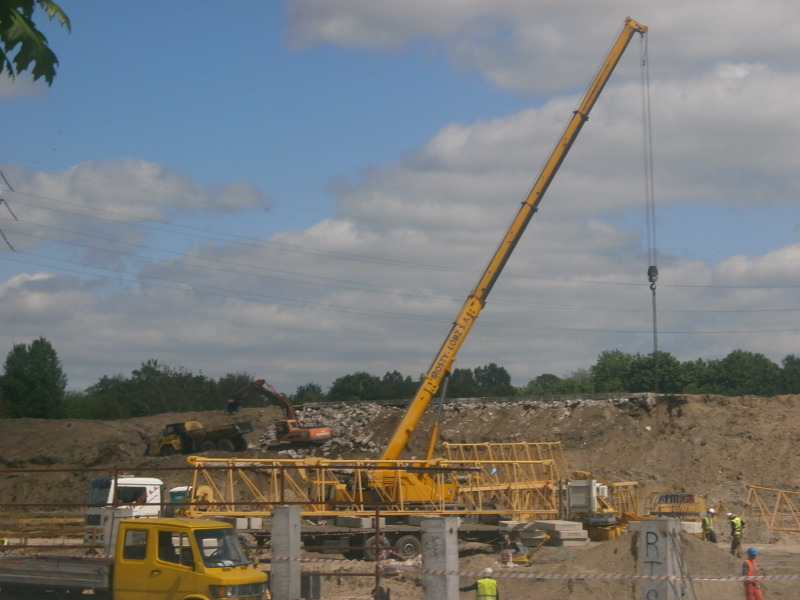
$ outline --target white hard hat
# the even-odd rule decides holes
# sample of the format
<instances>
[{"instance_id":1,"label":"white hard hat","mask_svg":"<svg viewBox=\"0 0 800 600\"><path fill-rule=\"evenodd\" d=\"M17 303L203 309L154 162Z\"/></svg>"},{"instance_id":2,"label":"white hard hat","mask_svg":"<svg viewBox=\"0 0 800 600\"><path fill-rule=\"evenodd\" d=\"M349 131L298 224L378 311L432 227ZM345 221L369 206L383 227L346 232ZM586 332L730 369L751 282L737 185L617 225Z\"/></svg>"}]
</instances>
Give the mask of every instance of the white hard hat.
<instances>
[{"instance_id":1,"label":"white hard hat","mask_svg":"<svg viewBox=\"0 0 800 600\"><path fill-rule=\"evenodd\" d=\"M493 570L490 568L488 567L484 569L483 573L484 577L491 577L493 573Z\"/></svg>"},{"instance_id":2,"label":"white hard hat","mask_svg":"<svg viewBox=\"0 0 800 600\"><path fill-rule=\"evenodd\" d=\"M726 517L730 519L731 518L734 516L733 513L729 512L727 514L726 512Z\"/></svg>"},{"instance_id":3,"label":"white hard hat","mask_svg":"<svg viewBox=\"0 0 800 600\"><path fill-rule=\"evenodd\" d=\"M713 514L717 513L716 512L714 508L709 508L708 511L708 513Z\"/></svg>"}]
</instances>

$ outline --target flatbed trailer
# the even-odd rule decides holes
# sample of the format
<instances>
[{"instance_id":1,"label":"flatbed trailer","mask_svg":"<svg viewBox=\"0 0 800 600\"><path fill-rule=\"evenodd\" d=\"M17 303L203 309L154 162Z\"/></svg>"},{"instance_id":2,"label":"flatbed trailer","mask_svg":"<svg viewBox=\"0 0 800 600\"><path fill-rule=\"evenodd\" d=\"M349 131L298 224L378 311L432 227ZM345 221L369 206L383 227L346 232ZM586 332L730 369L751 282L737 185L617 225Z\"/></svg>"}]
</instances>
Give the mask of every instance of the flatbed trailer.
<instances>
[{"instance_id":1,"label":"flatbed trailer","mask_svg":"<svg viewBox=\"0 0 800 600\"><path fill-rule=\"evenodd\" d=\"M0 596L16 596L22 589L30 586L32 581L36 581L41 586L51 590L72 591L79 593L87 589L93 590L95 594L106 592L110 594L112 578L113 559L108 557L87 557L48 555L34 555L30 556L0 556Z\"/></svg>"}]
</instances>

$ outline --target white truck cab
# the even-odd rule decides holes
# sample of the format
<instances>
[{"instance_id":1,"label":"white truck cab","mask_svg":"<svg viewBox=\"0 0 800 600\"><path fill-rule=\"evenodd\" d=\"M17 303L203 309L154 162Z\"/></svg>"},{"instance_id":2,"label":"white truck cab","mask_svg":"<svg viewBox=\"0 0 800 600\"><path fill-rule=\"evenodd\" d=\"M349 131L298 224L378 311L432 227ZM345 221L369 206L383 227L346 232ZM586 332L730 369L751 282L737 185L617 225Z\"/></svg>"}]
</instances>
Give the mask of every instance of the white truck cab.
<instances>
[{"instance_id":1,"label":"white truck cab","mask_svg":"<svg viewBox=\"0 0 800 600\"><path fill-rule=\"evenodd\" d=\"M155 518L162 515L163 507L163 483L160 479L148 477L138 477L128 474L112 477L98 477L91 480L85 520L86 529L85 543L102 543L104 539L104 531L114 509L129 509L129 518Z\"/></svg>"}]
</instances>

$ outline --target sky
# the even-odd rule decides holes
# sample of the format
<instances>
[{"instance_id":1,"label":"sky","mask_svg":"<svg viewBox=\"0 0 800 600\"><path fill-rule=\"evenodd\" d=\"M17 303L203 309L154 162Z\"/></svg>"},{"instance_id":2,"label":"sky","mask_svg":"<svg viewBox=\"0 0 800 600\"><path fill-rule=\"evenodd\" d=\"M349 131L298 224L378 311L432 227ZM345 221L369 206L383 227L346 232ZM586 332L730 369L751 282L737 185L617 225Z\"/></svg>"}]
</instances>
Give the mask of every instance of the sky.
<instances>
[{"instance_id":1,"label":"sky","mask_svg":"<svg viewBox=\"0 0 800 600\"><path fill-rule=\"evenodd\" d=\"M604 350L646 355L656 347L682 361L719 359L736 349L763 354L780 365L784 356L800 353L800 234L797 97L800 91L800 4L786 0L674 0L668 3L652 0L449 0L429 1L311 0L158 3L60 1L71 20L71 32L39 13L36 18L60 62L52 87L25 74L0 80L3 131L0 146L0 356L41 336L52 342L73 391L82 391L106 376L128 376L148 360L215 379L234 372L264 379L288 394L311 382L327 390L338 377L363 371L379 377L394 370L414 379L427 372L458 314L628 16L649 27L646 37L634 36L496 285L458 356L455 368L502 365L518 387L547 372L563 377L591 367ZM660 273L654 297L646 271L654 262Z\"/></svg>"}]
</instances>

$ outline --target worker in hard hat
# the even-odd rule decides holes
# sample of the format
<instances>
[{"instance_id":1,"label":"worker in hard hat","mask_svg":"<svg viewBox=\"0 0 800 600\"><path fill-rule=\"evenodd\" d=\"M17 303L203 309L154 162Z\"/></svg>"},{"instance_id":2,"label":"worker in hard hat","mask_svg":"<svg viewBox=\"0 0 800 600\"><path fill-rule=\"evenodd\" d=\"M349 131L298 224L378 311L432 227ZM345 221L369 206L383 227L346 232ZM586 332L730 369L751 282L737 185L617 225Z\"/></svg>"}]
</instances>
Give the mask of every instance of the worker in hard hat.
<instances>
[{"instance_id":1,"label":"worker in hard hat","mask_svg":"<svg viewBox=\"0 0 800 600\"><path fill-rule=\"evenodd\" d=\"M741 558L741 550L742 536L744 525L744 521L739 517L729 512L726 515L729 521L731 528L731 542L730 551L731 555Z\"/></svg>"},{"instance_id":2,"label":"worker in hard hat","mask_svg":"<svg viewBox=\"0 0 800 600\"><path fill-rule=\"evenodd\" d=\"M747 577L756 577L761 575L760 570L756 562L756 556L759 554L755 548L751 547L747 549L746 558L742 566L742 576ZM763 600L760 583L760 580L747 580L743 582L744 588L745 600Z\"/></svg>"},{"instance_id":3,"label":"worker in hard hat","mask_svg":"<svg viewBox=\"0 0 800 600\"><path fill-rule=\"evenodd\" d=\"M709 508L706 513L706 514L702 519L702 533L705 540L713 543L717 543L717 538L714 524L714 520L716 512L714 508Z\"/></svg>"},{"instance_id":4,"label":"worker in hard hat","mask_svg":"<svg viewBox=\"0 0 800 600\"><path fill-rule=\"evenodd\" d=\"M476 590L476 600L499 600L499 593L496 580L492 577L493 573L492 569L487 567L483 571L482 577L472 584L464 587L460 587L459 591L464 592Z\"/></svg>"}]
</instances>

